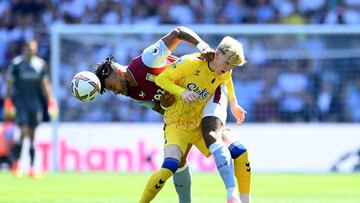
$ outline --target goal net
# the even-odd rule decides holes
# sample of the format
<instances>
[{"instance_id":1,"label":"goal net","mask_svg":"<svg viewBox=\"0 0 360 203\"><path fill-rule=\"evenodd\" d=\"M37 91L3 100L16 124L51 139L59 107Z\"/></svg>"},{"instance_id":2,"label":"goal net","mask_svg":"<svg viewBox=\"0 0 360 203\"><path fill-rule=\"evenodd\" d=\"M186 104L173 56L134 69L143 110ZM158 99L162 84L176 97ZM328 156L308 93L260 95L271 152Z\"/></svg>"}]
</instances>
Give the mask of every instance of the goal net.
<instances>
[{"instance_id":1,"label":"goal net","mask_svg":"<svg viewBox=\"0 0 360 203\"><path fill-rule=\"evenodd\" d=\"M233 79L239 104L247 110L247 122L360 122L360 26L320 26L316 25L302 26L268 25L241 26L237 25L195 25L190 27L215 49L217 45L225 35L229 35L241 41L244 47L247 64L240 68L235 68L233 72ZM161 121L161 116L133 102L124 96L116 96L111 93L106 93L87 103L81 103L71 96L69 86L71 79L76 72L92 69L107 56L113 55L120 64L127 65L132 58L140 54L142 50L176 27L174 26L132 26L63 25L52 28L52 81L61 109L61 121L122 121L127 122L144 121ZM197 49L183 41L175 50L174 55L181 55L196 52ZM234 121L232 116L228 116L229 122Z\"/></svg>"}]
</instances>

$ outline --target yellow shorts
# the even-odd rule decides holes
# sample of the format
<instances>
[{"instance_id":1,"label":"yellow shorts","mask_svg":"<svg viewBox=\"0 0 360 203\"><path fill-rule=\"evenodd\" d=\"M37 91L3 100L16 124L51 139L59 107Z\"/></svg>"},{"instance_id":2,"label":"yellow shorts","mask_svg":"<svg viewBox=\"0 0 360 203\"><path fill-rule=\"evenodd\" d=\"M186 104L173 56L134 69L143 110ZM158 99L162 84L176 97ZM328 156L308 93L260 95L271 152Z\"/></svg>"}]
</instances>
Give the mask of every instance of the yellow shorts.
<instances>
[{"instance_id":1,"label":"yellow shorts","mask_svg":"<svg viewBox=\"0 0 360 203\"><path fill-rule=\"evenodd\" d=\"M206 145L202 136L202 131L200 127L192 130L191 131L187 131L171 126L166 126L165 129L165 133L164 137L165 141L164 147L171 145L178 145L181 149L183 153L184 154L185 154L188 148L192 147L194 144L197 148L204 156L209 157L212 153L207 149Z\"/></svg>"}]
</instances>

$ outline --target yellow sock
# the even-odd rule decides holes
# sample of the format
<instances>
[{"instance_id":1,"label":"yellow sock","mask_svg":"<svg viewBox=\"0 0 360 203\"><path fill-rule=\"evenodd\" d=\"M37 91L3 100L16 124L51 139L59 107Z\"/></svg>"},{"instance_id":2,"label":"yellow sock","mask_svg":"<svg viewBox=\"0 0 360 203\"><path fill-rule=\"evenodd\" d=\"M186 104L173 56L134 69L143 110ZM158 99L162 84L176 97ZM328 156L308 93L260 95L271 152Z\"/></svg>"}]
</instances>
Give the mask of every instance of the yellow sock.
<instances>
[{"instance_id":1,"label":"yellow sock","mask_svg":"<svg viewBox=\"0 0 360 203\"><path fill-rule=\"evenodd\" d=\"M240 194L250 194L250 190L251 174L251 169L250 164L248 159L248 155L247 151L246 151L234 160L234 170L238 185Z\"/></svg>"},{"instance_id":2,"label":"yellow sock","mask_svg":"<svg viewBox=\"0 0 360 203\"><path fill-rule=\"evenodd\" d=\"M160 168L160 170L154 173L150 178L147 183L140 200L140 203L147 203L154 199L158 192L161 190L165 183L167 179L171 177L173 174L174 173L170 170L166 168Z\"/></svg>"}]
</instances>

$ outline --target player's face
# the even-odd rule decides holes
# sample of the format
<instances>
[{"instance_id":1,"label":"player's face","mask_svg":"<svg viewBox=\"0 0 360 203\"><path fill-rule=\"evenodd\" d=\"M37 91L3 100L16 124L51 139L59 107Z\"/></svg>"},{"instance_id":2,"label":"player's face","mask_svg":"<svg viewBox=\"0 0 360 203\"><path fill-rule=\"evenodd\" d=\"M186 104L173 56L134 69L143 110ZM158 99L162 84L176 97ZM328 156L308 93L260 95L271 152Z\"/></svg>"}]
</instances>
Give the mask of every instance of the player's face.
<instances>
[{"instance_id":1,"label":"player's face","mask_svg":"<svg viewBox=\"0 0 360 203\"><path fill-rule=\"evenodd\" d=\"M26 44L24 46L24 52L26 56L32 56L36 54L38 49L37 43L34 41L29 41L31 42L26 42Z\"/></svg>"},{"instance_id":2,"label":"player's face","mask_svg":"<svg viewBox=\"0 0 360 203\"><path fill-rule=\"evenodd\" d=\"M225 56L220 52L222 51L217 50L215 54L215 55L214 59L212 63L213 67L213 71L215 71L218 76L227 72L233 69L233 66L229 63L226 61Z\"/></svg>"},{"instance_id":3,"label":"player's face","mask_svg":"<svg viewBox=\"0 0 360 203\"><path fill-rule=\"evenodd\" d=\"M113 92L115 95L120 94L127 96L128 95L129 83L122 75L117 73L114 71L113 73L108 76L105 80L105 89L106 89Z\"/></svg>"}]
</instances>

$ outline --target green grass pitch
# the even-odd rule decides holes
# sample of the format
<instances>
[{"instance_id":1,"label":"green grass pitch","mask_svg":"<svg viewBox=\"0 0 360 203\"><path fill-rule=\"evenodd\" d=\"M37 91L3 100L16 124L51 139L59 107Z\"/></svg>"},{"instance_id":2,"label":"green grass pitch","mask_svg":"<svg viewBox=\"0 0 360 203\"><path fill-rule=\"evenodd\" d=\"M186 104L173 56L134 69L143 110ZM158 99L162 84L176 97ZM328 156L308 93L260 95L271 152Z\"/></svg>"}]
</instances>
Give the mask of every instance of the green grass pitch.
<instances>
[{"instance_id":1,"label":"green grass pitch","mask_svg":"<svg viewBox=\"0 0 360 203\"><path fill-rule=\"evenodd\" d=\"M16 179L7 172L0 172L0 203L134 203L138 201L145 184L150 174L148 173L129 173L125 174L121 173L54 173L46 174L43 180L33 180L25 176L20 179ZM360 174L258 174L254 173L252 182L253 203L360 203ZM193 173L193 203L226 203L225 191L222 185L220 177L217 173L209 173L207 174ZM178 202L176 193L170 179L153 202L156 203L174 203Z\"/></svg>"}]
</instances>

